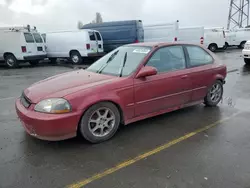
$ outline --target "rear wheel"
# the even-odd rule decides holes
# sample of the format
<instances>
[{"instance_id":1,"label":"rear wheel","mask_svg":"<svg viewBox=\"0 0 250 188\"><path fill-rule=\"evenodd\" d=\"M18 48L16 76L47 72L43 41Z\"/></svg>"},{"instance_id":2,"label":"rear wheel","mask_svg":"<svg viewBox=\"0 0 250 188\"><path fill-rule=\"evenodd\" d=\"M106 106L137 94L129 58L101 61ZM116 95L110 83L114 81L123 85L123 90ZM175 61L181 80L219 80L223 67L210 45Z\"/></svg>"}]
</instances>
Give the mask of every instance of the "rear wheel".
<instances>
[{"instance_id":1,"label":"rear wheel","mask_svg":"<svg viewBox=\"0 0 250 188\"><path fill-rule=\"evenodd\" d=\"M9 54L5 56L5 64L10 68L15 68L19 66L18 62L14 55L10 54Z\"/></svg>"},{"instance_id":2,"label":"rear wheel","mask_svg":"<svg viewBox=\"0 0 250 188\"><path fill-rule=\"evenodd\" d=\"M50 62L50 64L57 64L57 58L49 58Z\"/></svg>"},{"instance_id":3,"label":"rear wheel","mask_svg":"<svg viewBox=\"0 0 250 188\"><path fill-rule=\"evenodd\" d=\"M79 52L75 51L74 51L70 53L70 59L73 65L74 64L81 64L82 62L83 61L81 56Z\"/></svg>"},{"instance_id":4,"label":"rear wheel","mask_svg":"<svg viewBox=\"0 0 250 188\"><path fill-rule=\"evenodd\" d=\"M244 58L244 60L245 64L250 65L250 59Z\"/></svg>"},{"instance_id":5,"label":"rear wheel","mask_svg":"<svg viewBox=\"0 0 250 188\"><path fill-rule=\"evenodd\" d=\"M228 45L227 41L223 47L223 50L225 50L229 47L229 43Z\"/></svg>"},{"instance_id":6,"label":"rear wheel","mask_svg":"<svg viewBox=\"0 0 250 188\"><path fill-rule=\"evenodd\" d=\"M79 125L79 130L82 136L87 140L92 143L99 143L107 140L114 136L120 124L120 113L116 106L114 104L107 102L102 102L94 105L89 108L84 114Z\"/></svg>"},{"instance_id":7,"label":"rear wheel","mask_svg":"<svg viewBox=\"0 0 250 188\"><path fill-rule=\"evenodd\" d=\"M246 41L242 41L238 47L238 48L243 49L245 45Z\"/></svg>"},{"instance_id":8,"label":"rear wheel","mask_svg":"<svg viewBox=\"0 0 250 188\"><path fill-rule=\"evenodd\" d=\"M217 106L217 105L221 100L223 96L223 85L221 81L217 80L209 90L204 100L205 105L208 106L212 107Z\"/></svg>"},{"instance_id":9,"label":"rear wheel","mask_svg":"<svg viewBox=\"0 0 250 188\"><path fill-rule=\"evenodd\" d=\"M210 51L215 52L218 48L216 44L210 44L208 48Z\"/></svg>"}]
</instances>

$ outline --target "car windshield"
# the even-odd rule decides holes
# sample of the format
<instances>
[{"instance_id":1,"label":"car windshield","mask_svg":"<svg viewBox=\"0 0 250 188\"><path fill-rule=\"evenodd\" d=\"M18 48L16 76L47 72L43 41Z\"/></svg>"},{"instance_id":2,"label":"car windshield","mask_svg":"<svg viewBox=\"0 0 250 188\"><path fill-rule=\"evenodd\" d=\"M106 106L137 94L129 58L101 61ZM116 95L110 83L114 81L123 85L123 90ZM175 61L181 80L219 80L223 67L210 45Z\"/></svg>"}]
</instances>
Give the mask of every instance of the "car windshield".
<instances>
[{"instance_id":1,"label":"car windshield","mask_svg":"<svg viewBox=\"0 0 250 188\"><path fill-rule=\"evenodd\" d=\"M124 77L129 75L133 73L141 62L147 55L151 50L151 48L150 47L130 46L124 46L116 49L112 51L97 61L88 68L85 70L98 73Z\"/></svg>"}]
</instances>

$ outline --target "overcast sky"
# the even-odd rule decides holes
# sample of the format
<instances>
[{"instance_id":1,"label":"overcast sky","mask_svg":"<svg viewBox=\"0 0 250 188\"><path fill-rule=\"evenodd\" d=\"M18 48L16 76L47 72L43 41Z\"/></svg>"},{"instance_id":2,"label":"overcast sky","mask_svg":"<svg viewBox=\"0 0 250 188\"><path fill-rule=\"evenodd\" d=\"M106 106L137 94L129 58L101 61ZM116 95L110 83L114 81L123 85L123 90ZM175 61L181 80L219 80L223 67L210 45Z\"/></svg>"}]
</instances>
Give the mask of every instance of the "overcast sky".
<instances>
[{"instance_id":1,"label":"overcast sky","mask_svg":"<svg viewBox=\"0 0 250 188\"><path fill-rule=\"evenodd\" d=\"M79 20L86 24L95 18L95 12L100 12L104 21L140 19L145 23L153 23L172 22L178 19L180 22L180 26L226 26L229 6L229 0L0 0L0 26L19 25L36 25L39 31L46 31L70 29L76 29L77 23Z\"/></svg>"}]
</instances>

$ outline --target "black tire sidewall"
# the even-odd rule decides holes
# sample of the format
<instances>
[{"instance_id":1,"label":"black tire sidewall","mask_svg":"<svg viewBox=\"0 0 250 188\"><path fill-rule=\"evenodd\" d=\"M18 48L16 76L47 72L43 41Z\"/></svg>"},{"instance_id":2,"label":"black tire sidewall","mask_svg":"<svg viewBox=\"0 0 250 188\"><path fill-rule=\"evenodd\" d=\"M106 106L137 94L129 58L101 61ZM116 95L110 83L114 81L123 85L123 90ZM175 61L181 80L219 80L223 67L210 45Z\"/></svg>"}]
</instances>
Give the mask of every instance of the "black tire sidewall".
<instances>
[{"instance_id":1,"label":"black tire sidewall","mask_svg":"<svg viewBox=\"0 0 250 188\"><path fill-rule=\"evenodd\" d=\"M214 44L210 44L212 45L208 45L210 46L208 47L210 51L215 52L217 50L217 46ZM214 46L214 51L213 49Z\"/></svg>"},{"instance_id":2,"label":"black tire sidewall","mask_svg":"<svg viewBox=\"0 0 250 188\"><path fill-rule=\"evenodd\" d=\"M223 84L221 81L217 80L209 89L206 96L204 100L205 105L207 106L214 107L212 106L217 106L220 101L222 100L224 91ZM210 91L214 84L216 84L219 83L221 87L222 91L221 95L220 100L219 100L216 102L211 101L210 95Z\"/></svg>"},{"instance_id":3,"label":"black tire sidewall","mask_svg":"<svg viewBox=\"0 0 250 188\"><path fill-rule=\"evenodd\" d=\"M82 63L83 60L79 52L72 52L70 56L70 59L72 63L73 64L77 65ZM79 61L77 63L73 62L72 57L73 59L73 55L74 56L77 55L79 59Z\"/></svg>"},{"instance_id":4,"label":"black tire sidewall","mask_svg":"<svg viewBox=\"0 0 250 188\"><path fill-rule=\"evenodd\" d=\"M5 63L8 68L14 68L18 67L18 63L17 60L14 55L10 54L8 55L7 55L5 59ZM10 58L14 61L14 65L13 66L9 66L7 62L8 58L9 60Z\"/></svg>"},{"instance_id":5,"label":"black tire sidewall","mask_svg":"<svg viewBox=\"0 0 250 188\"><path fill-rule=\"evenodd\" d=\"M81 119L79 126L79 130L82 136L87 140L92 143L99 143L107 140L113 137L114 135L117 131L119 127L120 123L120 113L116 106L113 104L109 102L100 102L90 107L84 114ZM105 107L108 108L113 111L114 114L116 119L115 122L115 124L113 130L107 135L103 137L97 137L93 135L90 131L88 127L88 123L89 119L93 112L101 107Z\"/></svg>"},{"instance_id":6,"label":"black tire sidewall","mask_svg":"<svg viewBox=\"0 0 250 188\"><path fill-rule=\"evenodd\" d=\"M246 65L250 65L250 59L244 58L244 61Z\"/></svg>"},{"instance_id":7,"label":"black tire sidewall","mask_svg":"<svg viewBox=\"0 0 250 188\"><path fill-rule=\"evenodd\" d=\"M241 49L243 49L245 45L246 42L244 40L242 43L241 41L240 48Z\"/></svg>"}]
</instances>

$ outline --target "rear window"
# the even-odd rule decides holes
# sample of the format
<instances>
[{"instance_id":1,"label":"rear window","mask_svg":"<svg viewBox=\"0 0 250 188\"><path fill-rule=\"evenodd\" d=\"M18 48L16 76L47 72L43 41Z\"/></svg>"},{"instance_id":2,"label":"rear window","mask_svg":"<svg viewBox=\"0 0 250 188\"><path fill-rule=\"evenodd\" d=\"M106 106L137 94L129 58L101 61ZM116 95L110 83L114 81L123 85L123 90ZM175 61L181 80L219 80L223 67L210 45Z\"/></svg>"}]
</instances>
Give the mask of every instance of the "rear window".
<instances>
[{"instance_id":1,"label":"rear window","mask_svg":"<svg viewBox=\"0 0 250 188\"><path fill-rule=\"evenodd\" d=\"M34 43L34 39L31 33L24 33L24 36L27 43Z\"/></svg>"},{"instance_id":2,"label":"rear window","mask_svg":"<svg viewBox=\"0 0 250 188\"><path fill-rule=\"evenodd\" d=\"M94 32L89 32L89 36L91 41L96 41L95 37Z\"/></svg>"},{"instance_id":3,"label":"rear window","mask_svg":"<svg viewBox=\"0 0 250 188\"><path fill-rule=\"evenodd\" d=\"M42 34L41 36L43 37L44 42L46 42L46 34Z\"/></svg>"},{"instance_id":4,"label":"rear window","mask_svg":"<svg viewBox=\"0 0 250 188\"><path fill-rule=\"evenodd\" d=\"M33 33L34 38L37 44L38 43L43 43L43 41L40 35L41 34L35 33Z\"/></svg>"},{"instance_id":5,"label":"rear window","mask_svg":"<svg viewBox=\"0 0 250 188\"><path fill-rule=\"evenodd\" d=\"M101 41L101 37L99 33L97 32L95 32L96 36L97 36L97 40L100 41Z\"/></svg>"}]
</instances>

